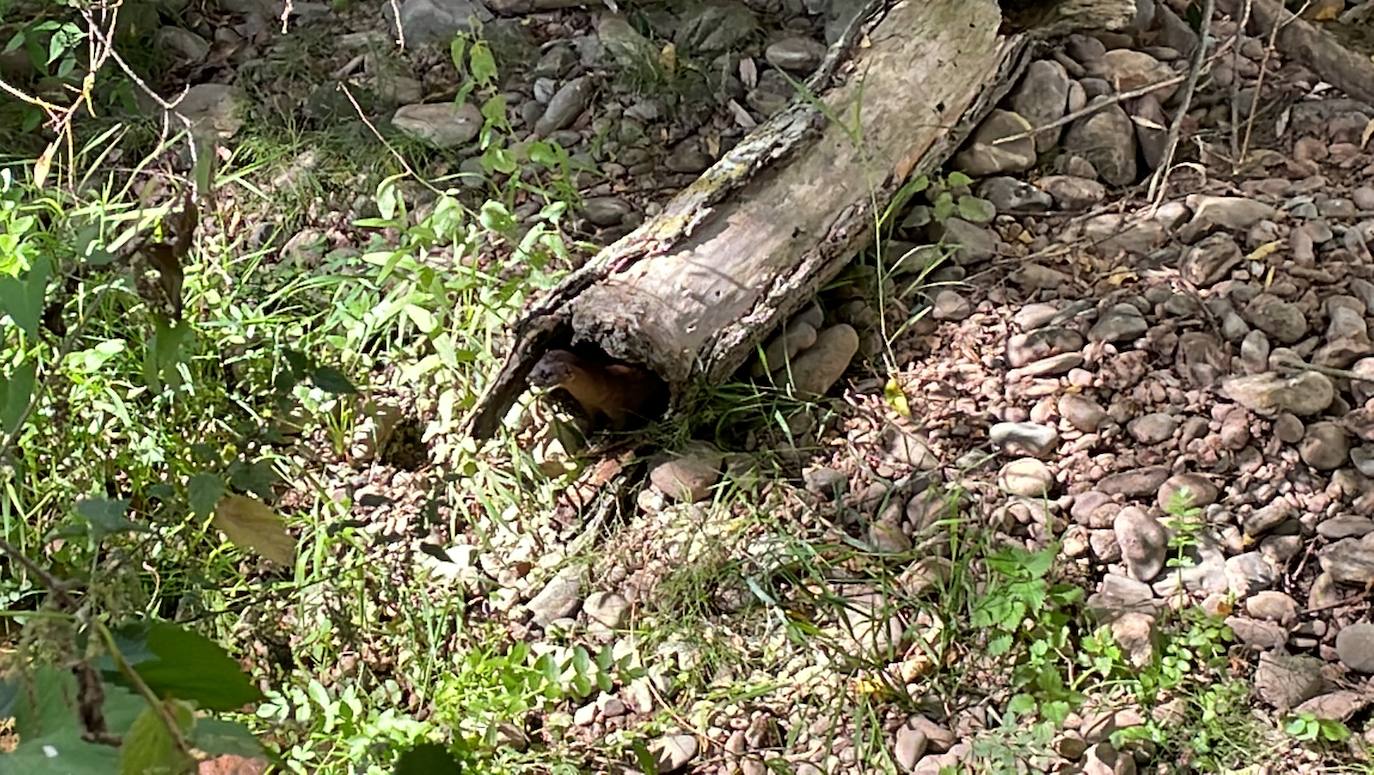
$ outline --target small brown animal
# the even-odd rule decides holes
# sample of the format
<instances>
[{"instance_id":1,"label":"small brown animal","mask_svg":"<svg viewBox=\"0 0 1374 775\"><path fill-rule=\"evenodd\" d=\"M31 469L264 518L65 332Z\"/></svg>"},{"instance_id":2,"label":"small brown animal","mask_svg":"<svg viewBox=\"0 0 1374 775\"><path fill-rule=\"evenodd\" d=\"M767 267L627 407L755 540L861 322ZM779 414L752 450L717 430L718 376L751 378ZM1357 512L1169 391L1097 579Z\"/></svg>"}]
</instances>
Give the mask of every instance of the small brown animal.
<instances>
[{"instance_id":1,"label":"small brown animal","mask_svg":"<svg viewBox=\"0 0 1374 775\"><path fill-rule=\"evenodd\" d=\"M655 377L643 368L619 363L599 363L565 350L550 350L535 364L528 377L530 385L547 389L562 389L572 397L588 418L594 422L600 417L605 417L614 429L622 429L632 418L643 418L649 406L662 395L662 386Z\"/></svg>"}]
</instances>

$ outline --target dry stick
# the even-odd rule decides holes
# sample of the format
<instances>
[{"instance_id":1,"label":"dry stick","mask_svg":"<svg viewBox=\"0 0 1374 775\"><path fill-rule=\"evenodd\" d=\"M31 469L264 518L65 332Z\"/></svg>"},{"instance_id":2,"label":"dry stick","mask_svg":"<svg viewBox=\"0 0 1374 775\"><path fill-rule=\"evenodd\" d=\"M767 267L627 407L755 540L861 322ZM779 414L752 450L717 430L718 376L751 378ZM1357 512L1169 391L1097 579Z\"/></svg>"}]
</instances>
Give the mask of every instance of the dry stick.
<instances>
[{"instance_id":1,"label":"dry stick","mask_svg":"<svg viewBox=\"0 0 1374 775\"><path fill-rule=\"evenodd\" d=\"M1180 137L1182 125L1187 116L1206 57L1206 50L1210 36L1212 18L1214 11L1214 0L1203 0L1201 29L1199 31L1199 40L1191 58L1180 102L1168 132L1164 157L1151 179L1147 195L1157 208L1165 193Z\"/></svg>"},{"instance_id":2,"label":"dry stick","mask_svg":"<svg viewBox=\"0 0 1374 775\"><path fill-rule=\"evenodd\" d=\"M1276 361L1278 366L1292 370L1316 372L1327 376L1355 381L1374 383L1374 375L1362 374L1349 370L1309 363L1289 357L1283 357Z\"/></svg>"},{"instance_id":3,"label":"dry stick","mask_svg":"<svg viewBox=\"0 0 1374 775\"><path fill-rule=\"evenodd\" d=\"M1188 74L1181 74L1091 103L1056 120L1020 133L994 140L991 145L1000 145L1033 136L1047 130L1062 126L1111 106L1132 99L1152 93L1166 87L1182 83ZM1213 62L1229 49L1234 38L1207 58L1208 63Z\"/></svg>"},{"instance_id":4,"label":"dry stick","mask_svg":"<svg viewBox=\"0 0 1374 775\"><path fill-rule=\"evenodd\" d=\"M412 168L408 162L386 139L366 116L360 105L344 83L340 80L338 87L350 102L360 119L401 165L407 173L432 192L441 197L444 193L423 178Z\"/></svg>"},{"instance_id":5,"label":"dry stick","mask_svg":"<svg viewBox=\"0 0 1374 775\"><path fill-rule=\"evenodd\" d=\"M390 0L390 4L396 24L397 34L397 44L403 51L405 48L404 28L399 7L399 0Z\"/></svg>"},{"instance_id":6,"label":"dry stick","mask_svg":"<svg viewBox=\"0 0 1374 775\"><path fill-rule=\"evenodd\" d=\"M1261 62L1247 119L1239 156L1236 157L1235 164L1243 164L1245 157L1248 153L1255 118L1258 112L1263 87L1268 64L1276 48L1278 34L1287 24L1276 17L1271 29L1268 42ZM1296 19L1311 5L1311 0L1306 0L1298 12L1291 19ZM1247 9L1250 4L1247 0Z\"/></svg>"},{"instance_id":7,"label":"dry stick","mask_svg":"<svg viewBox=\"0 0 1374 775\"><path fill-rule=\"evenodd\" d=\"M1361 595L1355 595L1350 597L1331 603L1315 607L1306 608L1298 612L1300 616L1363 603L1368 604L1371 602L1368 597Z\"/></svg>"}]
</instances>

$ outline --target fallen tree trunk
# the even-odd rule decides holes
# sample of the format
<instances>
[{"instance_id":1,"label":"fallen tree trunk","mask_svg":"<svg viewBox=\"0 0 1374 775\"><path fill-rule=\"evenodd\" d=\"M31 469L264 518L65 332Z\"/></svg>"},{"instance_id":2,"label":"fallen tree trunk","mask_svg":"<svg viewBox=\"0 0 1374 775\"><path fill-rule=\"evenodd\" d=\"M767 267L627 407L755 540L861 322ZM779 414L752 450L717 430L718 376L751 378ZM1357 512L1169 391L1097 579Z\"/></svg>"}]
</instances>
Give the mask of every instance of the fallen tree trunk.
<instances>
[{"instance_id":1,"label":"fallen tree trunk","mask_svg":"<svg viewBox=\"0 0 1374 775\"><path fill-rule=\"evenodd\" d=\"M1135 14L1134 0L1069 0L1015 3L1020 8L1006 20L994 0L892 0L872 3L852 24L790 106L759 127L666 205L662 213L605 250L532 306L517 325L512 350L469 416L466 430L480 439L491 436L522 391L531 367L547 349L580 342L594 343L609 356L648 367L666 382L675 403L695 384L723 382L743 364L756 345L836 274L874 236L875 220L908 177L936 171L1012 86L1043 43L1073 31L1122 28Z\"/></svg>"},{"instance_id":2,"label":"fallen tree trunk","mask_svg":"<svg viewBox=\"0 0 1374 775\"><path fill-rule=\"evenodd\" d=\"M1325 81L1355 99L1374 106L1374 63L1342 45L1337 38L1318 26L1300 18L1273 0L1218 0L1218 9L1239 20L1248 8L1249 16L1245 26L1250 33L1266 40L1274 33L1274 46L1286 56L1307 66Z\"/></svg>"}]
</instances>

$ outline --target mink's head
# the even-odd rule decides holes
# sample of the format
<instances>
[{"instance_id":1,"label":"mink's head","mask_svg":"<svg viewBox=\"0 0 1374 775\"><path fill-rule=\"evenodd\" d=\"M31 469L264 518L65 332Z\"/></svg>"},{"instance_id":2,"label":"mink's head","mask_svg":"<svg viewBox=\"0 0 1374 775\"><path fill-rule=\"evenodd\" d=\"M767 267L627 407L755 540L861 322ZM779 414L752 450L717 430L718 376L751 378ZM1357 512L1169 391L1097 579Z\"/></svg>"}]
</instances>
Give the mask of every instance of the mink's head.
<instances>
[{"instance_id":1,"label":"mink's head","mask_svg":"<svg viewBox=\"0 0 1374 775\"><path fill-rule=\"evenodd\" d=\"M577 357L571 353L563 350L550 350L536 364L529 373L528 380L531 385L542 388L548 388L560 385L571 379L577 366Z\"/></svg>"}]
</instances>

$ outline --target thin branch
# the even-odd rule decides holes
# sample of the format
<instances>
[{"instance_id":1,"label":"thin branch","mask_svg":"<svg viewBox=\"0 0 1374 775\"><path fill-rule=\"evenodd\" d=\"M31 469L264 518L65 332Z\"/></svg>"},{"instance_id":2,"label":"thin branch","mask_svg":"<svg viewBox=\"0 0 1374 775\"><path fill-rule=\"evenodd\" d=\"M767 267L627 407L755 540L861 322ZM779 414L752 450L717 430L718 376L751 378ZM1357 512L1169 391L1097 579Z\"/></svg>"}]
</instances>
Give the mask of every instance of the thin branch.
<instances>
[{"instance_id":1,"label":"thin branch","mask_svg":"<svg viewBox=\"0 0 1374 775\"><path fill-rule=\"evenodd\" d=\"M406 171L410 175L436 195L444 195L441 191L419 175L402 155L392 146L367 117L359 104L345 84L341 80L337 86L344 94L354 108L360 119Z\"/></svg>"},{"instance_id":2,"label":"thin branch","mask_svg":"<svg viewBox=\"0 0 1374 775\"><path fill-rule=\"evenodd\" d=\"M1151 179L1147 197L1157 206L1167 191L1167 185L1180 137L1183 123L1186 119L1206 57L1206 51L1211 35L1211 25L1214 12L1214 0L1203 0L1201 12L1202 20L1198 43L1191 58L1179 104L1168 132L1164 157Z\"/></svg>"},{"instance_id":3,"label":"thin branch","mask_svg":"<svg viewBox=\"0 0 1374 775\"><path fill-rule=\"evenodd\" d=\"M1279 367L1297 371L1310 371L1336 378L1365 382L1374 383L1374 375L1363 374L1349 370L1309 363L1292 358L1280 358L1275 362Z\"/></svg>"}]
</instances>

